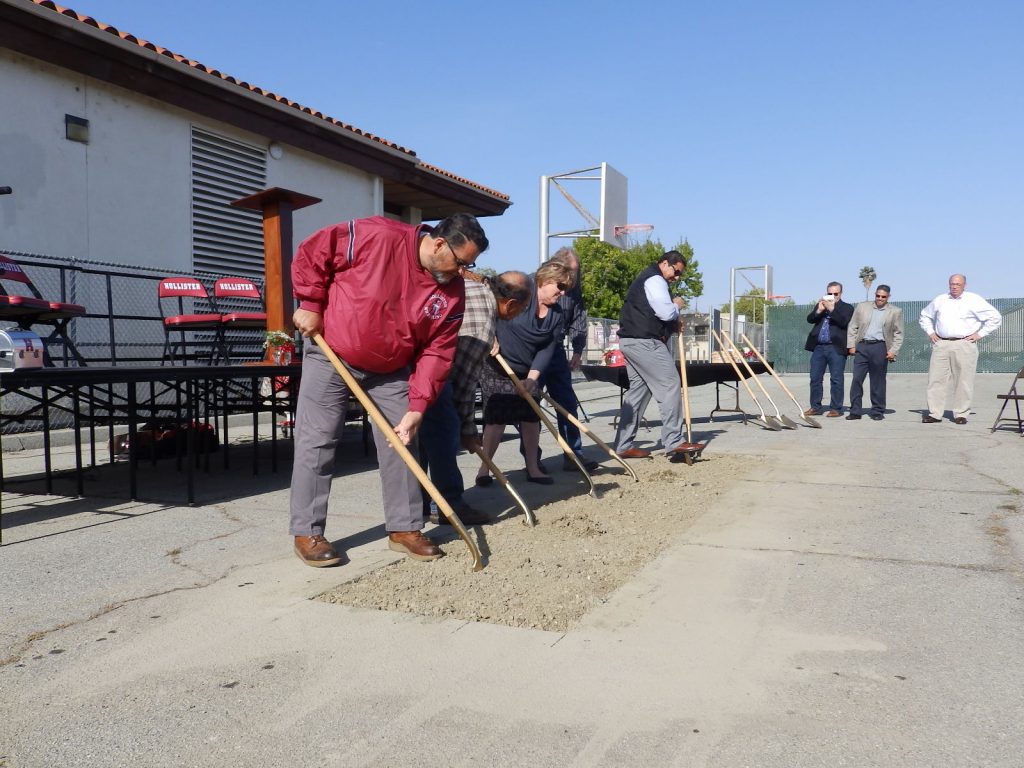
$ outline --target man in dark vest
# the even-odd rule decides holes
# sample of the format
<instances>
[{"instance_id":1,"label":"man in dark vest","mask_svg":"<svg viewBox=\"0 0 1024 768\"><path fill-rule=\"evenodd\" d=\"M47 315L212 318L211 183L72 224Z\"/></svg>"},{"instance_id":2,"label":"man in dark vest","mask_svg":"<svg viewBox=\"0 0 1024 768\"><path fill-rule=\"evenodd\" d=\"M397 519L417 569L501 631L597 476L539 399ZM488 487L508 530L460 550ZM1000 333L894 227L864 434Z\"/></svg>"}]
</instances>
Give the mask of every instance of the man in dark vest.
<instances>
[{"instance_id":1,"label":"man in dark vest","mask_svg":"<svg viewBox=\"0 0 1024 768\"><path fill-rule=\"evenodd\" d=\"M685 441L680 390L680 376L667 342L679 325L679 312L685 305L683 298L670 296L669 284L680 279L687 264L681 253L673 250L663 254L656 263L642 271L628 289L620 315L619 347L626 360L629 388L624 397L615 442L616 453L625 458L647 458L652 452L633 446L645 403L653 396L659 407L662 423L662 445L668 455L681 454L699 447Z\"/></svg>"}]
</instances>

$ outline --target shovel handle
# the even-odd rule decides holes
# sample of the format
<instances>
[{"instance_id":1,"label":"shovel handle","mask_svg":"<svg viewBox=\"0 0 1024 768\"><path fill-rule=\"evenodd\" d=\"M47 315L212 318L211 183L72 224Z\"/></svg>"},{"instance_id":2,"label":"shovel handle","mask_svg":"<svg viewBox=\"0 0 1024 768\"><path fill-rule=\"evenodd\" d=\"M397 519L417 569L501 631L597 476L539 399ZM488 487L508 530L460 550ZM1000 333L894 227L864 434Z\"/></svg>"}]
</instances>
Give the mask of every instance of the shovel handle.
<instances>
[{"instance_id":1,"label":"shovel handle","mask_svg":"<svg viewBox=\"0 0 1024 768\"><path fill-rule=\"evenodd\" d=\"M639 478L634 471L612 448L593 433L585 424L581 422L566 409L545 393L544 398L553 408L590 438L600 447L607 452L610 457L614 459L626 469L636 482L639 482Z\"/></svg>"},{"instance_id":2,"label":"shovel handle","mask_svg":"<svg viewBox=\"0 0 1024 768\"><path fill-rule=\"evenodd\" d=\"M692 444L691 425L691 416L688 392L688 381L686 369L686 363L682 327L680 327L677 334L677 342L680 365L681 387L681 395L684 412L684 419L686 431L686 441Z\"/></svg>"},{"instance_id":3,"label":"shovel handle","mask_svg":"<svg viewBox=\"0 0 1024 768\"><path fill-rule=\"evenodd\" d=\"M355 395L357 399L378 428L427 492L467 545L473 558L473 570L478 571L483 569L482 559L478 548L467 532L457 515L430 480L418 462L394 432L394 428L329 346L320 334L313 334L311 338L318 346L332 364L345 383L350 392Z\"/></svg>"},{"instance_id":4,"label":"shovel handle","mask_svg":"<svg viewBox=\"0 0 1024 768\"><path fill-rule=\"evenodd\" d=\"M741 360L750 377L757 385L760 390L768 400L776 411L776 417L780 417L781 413L765 387L755 373L752 367L743 355L742 352L725 331L722 331L722 335L729 344L738 354L739 359Z\"/></svg>"},{"instance_id":5,"label":"shovel handle","mask_svg":"<svg viewBox=\"0 0 1024 768\"><path fill-rule=\"evenodd\" d=\"M787 394L794 402L798 407L802 409L802 407L797 399L785 384L781 377L777 374L770 364L744 334L741 334L741 339L751 347L759 360L765 367L768 372L772 375Z\"/></svg>"},{"instance_id":6,"label":"shovel handle","mask_svg":"<svg viewBox=\"0 0 1024 768\"><path fill-rule=\"evenodd\" d=\"M596 497L596 490L592 478L572 449L566 442L519 378L504 359L502 354L498 353L493 356L512 381L518 392L527 402L556 439L563 452L575 462L588 482L590 487L589 494Z\"/></svg>"},{"instance_id":7,"label":"shovel handle","mask_svg":"<svg viewBox=\"0 0 1024 768\"><path fill-rule=\"evenodd\" d=\"M753 392L733 358L731 353L724 343L722 339L714 329L710 328L710 332L714 337L718 343L728 361L732 367L738 378L743 384L750 397L757 406L761 413L762 419L764 419L764 411Z\"/></svg>"},{"instance_id":8,"label":"shovel handle","mask_svg":"<svg viewBox=\"0 0 1024 768\"><path fill-rule=\"evenodd\" d=\"M536 526L536 519L532 511L511 484L505 475L487 455L481 447L474 450L476 454L494 475L523 511L530 527Z\"/></svg>"}]
</instances>

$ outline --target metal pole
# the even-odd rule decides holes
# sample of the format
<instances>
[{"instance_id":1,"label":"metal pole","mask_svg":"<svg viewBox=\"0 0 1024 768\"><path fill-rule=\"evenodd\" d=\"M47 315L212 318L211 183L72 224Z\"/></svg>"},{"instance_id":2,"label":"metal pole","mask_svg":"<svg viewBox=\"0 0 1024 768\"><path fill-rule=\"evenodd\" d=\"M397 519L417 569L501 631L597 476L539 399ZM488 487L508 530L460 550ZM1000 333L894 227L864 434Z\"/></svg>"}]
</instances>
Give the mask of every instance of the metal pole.
<instances>
[{"instance_id":1,"label":"metal pole","mask_svg":"<svg viewBox=\"0 0 1024 768\"><path fill-rule=\"evenodd\" d=\"M730 336L735 335L736 323L736 307L735 303L736 291L736 267L730 270ZM720 351L724 354L726 349L719 344Z\"/></svg>"},{"instance_id":2,"label":"metal pole","mask_svg":"<svg viewBox=\"0 0 1024 768\"><path fill-rule=\"evenodd\" d=\"M540 177L540 236L539 259L538 264L541 264L547 260L548 255L549 203L548 190L549 184L549 177L545 175Z\"/></svg>"}]
</instances>

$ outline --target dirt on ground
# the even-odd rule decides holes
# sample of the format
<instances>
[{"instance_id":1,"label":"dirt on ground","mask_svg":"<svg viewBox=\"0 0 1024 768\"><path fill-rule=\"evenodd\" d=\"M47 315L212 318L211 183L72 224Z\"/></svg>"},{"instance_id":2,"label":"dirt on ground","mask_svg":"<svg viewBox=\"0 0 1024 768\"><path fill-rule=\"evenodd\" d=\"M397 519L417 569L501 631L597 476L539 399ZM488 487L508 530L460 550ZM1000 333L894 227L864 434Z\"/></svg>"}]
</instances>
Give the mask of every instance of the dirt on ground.
<instances>
[{"instance_id":1,"label":"dirt on ground","mask_svg":"<svg viewBox=\"0 0 1024 768\"><path fill-rule=\"evenodd\" d=\"M513 504L491 524L467 528L482 552L485 568L474 573L470 551L450 527L436 527L425 532L444 546L447 556L427 564L404 559L323 593L319 599L338 604L555 631L571 629L593 606L598 605L682 534L725 489L743 478L763 459L759 457L714 455L689 464L662 458L630 462L641 482L637 483L623 470L610 462L593 476L600 498L589 497L582 482L571 487L576 494L567 498L554 497L533 509L538 525L527 528L523 513Z\"/></svg>"}]
</instances>

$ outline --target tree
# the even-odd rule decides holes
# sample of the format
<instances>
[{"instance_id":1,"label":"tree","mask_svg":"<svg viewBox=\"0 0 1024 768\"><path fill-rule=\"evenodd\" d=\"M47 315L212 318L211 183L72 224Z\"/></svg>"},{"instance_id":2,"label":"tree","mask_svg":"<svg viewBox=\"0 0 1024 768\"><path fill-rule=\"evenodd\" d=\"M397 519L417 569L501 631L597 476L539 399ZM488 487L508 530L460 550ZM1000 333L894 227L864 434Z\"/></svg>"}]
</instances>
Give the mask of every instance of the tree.
<instances>
[{"instance_id":1,"label":"tree","mask_svg":"<svg viewBox=\"0 0 1024 768\"><path fill-rule=\"evenodd\" d=\"M859 276L865 288L865 299L869 300L870 289L872 284L877 279L877 274L873 267L865 266L859 271Z\"/></svg>"},{"instance_id":2,"label":"tree","mask_svg":"<svg viewBox=\"0 0 1024 768\"><path fill-rule=\"evenodd\" d=\"M755 287L735 299L735 311L737 316L744 315L751 323L764 322L766 307L777 306L791 306L795 305L794 299L787 297L785 301L779 302L775 300L766 299L764 289ZM721 311L726 313L730 312L730 306L727 302L721 307Z\"/></svg>"},{"instance_id":3,"label":"tree","mask_svg":"<svg viewBox=\"0 0 1024 768\"><path fill-rule=\"evenodd\" d=\"M588 313L591 317L618 319L627 290L642 270L657 261L663 253L669 250L678 250L687 261L687 266L679 281L670 284L670 291L675 295L681 296L689 303L691 299L703 295L703 281L698 262L693 256L693 248L685 239L671 248L664 248L660 241L650 240L621 249L592 237L575 239L573 246L579 255L582 277L582 290Z\"/></svg>"}]
</instances>

